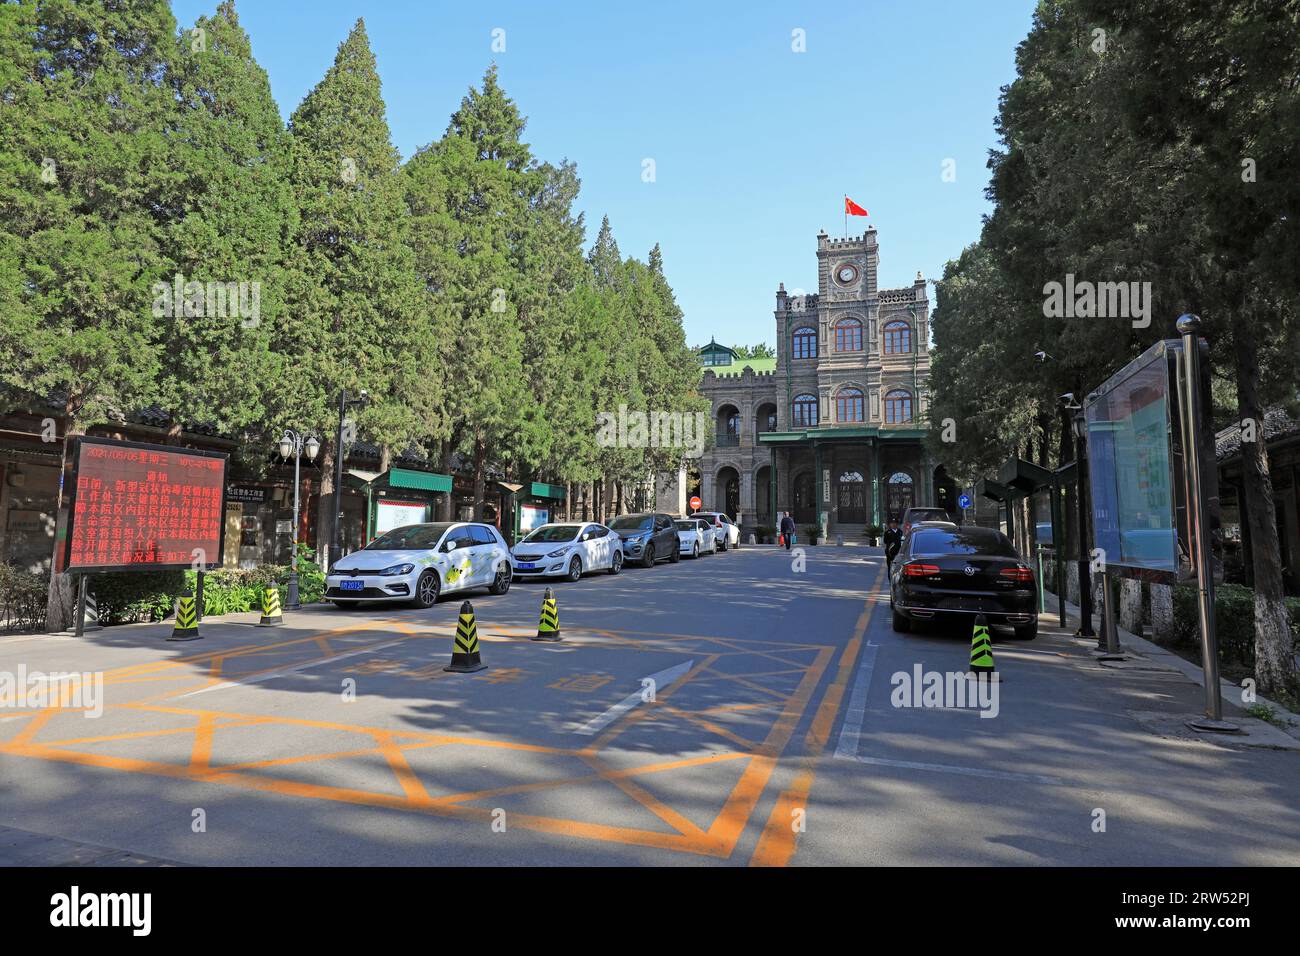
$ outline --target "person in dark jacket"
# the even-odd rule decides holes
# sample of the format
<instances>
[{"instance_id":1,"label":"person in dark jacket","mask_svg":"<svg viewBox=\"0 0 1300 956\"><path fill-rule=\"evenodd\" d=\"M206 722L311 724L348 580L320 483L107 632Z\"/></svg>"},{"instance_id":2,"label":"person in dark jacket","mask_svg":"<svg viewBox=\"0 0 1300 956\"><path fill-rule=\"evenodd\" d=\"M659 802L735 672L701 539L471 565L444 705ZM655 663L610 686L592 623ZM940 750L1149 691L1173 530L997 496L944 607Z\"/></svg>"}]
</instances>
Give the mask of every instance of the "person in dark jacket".
<instances>
[{"instance_id":1,"label":"person in dark jacket","mask_svg":"<svg viewBox=\"0 0 1300 956\"><path fill-rule=\"evenodd\" d=\"M789 512L787 511L781 519L779 529L784 540L785 550L791 550L794 536L796 529L796 525Z\"/></svg>"},{"instance_id":2,"label":"person in dark jacket","mask_svg":"<svg viewBox=\"0 0 1300 956\"><path fill-rule=\"evenodd\" d=\"M887 562L887 573L892 576L892 563L901 548L902 535L898 527L898 522L896 518L891 518L888 523L888 527L884 534L885 555Z\"/></svg>"}]
</instances>

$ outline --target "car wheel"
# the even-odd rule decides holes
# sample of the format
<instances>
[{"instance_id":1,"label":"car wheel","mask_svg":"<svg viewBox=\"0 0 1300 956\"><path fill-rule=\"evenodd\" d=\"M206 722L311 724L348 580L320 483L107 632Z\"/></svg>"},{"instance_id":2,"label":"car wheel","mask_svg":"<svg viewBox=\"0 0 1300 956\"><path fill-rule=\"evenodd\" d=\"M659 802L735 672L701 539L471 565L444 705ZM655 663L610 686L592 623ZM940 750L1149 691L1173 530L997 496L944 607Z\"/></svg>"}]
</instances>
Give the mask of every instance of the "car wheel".
<instances>
[{"instance_id":1,"label":"car wheel","mask_svg":"<svg viewBox=\"0 0 1300 956\"><path fill-rule=\"evenodd\" d=\"M509 561L505 561L496 573L493 583L489 588L489 593L493 595L503 595L508 592L512 582L512 567Z\"/></svg>"},{"instance_id":2,"label":"car wheel","mask_svg":"<svg viewBox=\"0 0 1300 956\"><path fill-rule=\"evenodd\" d=\"M719 551L724 553L727 551L728 547L725 536L718 542L717 546Z\"/></svg>"},{"instance_id":3,"label":"car wheel","mask_svg":"<svg viewBox=\"0 0 1300 956\"><path fill-rule=\"evenodd\" d=\"M891 618L892 629L896 632L903 633L909 633L911 629L911 621L902 615L897 610L893 610Z\"/></svg>"},{"instance_id":4,"label":"car wheel","mask_svg":"<svg viewBox=\"0 0 1300 956\"><path fill-rule=\"evenodd\" d=\"M698 542L693 544L692 558L697 560L700 556L700 548Z\"/></svg>"},{"instance_id":5,"label":"car wheel","mask_svg":"<svg viewBox=\"0 0 1300 956\"><path fill-rule=\"evenodd\" d=\"M680 545L671 549L669 561L674 564L680 562L681 556Z\"/></svg>"},{"instance_id":6,"label":"car wheel","mask_svg":"<svg viewBox=\"0 0 1300 956\"><path fill-rule=\"evenodd\" d=\"M419 608L426 609L432 606L438 599L440 591L440 578L436 571L430 570L424 571L416 583L415 594L412 603Z\"/></svg>"},{"instance_id":7,"label":"car wheel","mask_svg":"<svg viewBox=\"0 0 1300 956\"><path fill-rule=\"evenodd\" d=\"M655 564L654 544L647 544L643 553L642 562L643 567L650 568Z\"/></svg>"},{"instance_id":8,"label":"car wheel","mask_svg":"<svg viewBox=\"0 0 1300 956\"><path fill-rule=\"evenodd\" d=\"M1028 624L1014 627L1014 633L1017 640L1033 640L1037 637L1038 627L1037 620Z\"/></svg>"},{"instance_id":9,"label":"car wheel","mask_svg":"<svg viewBox=\"0 0 1300 956\"><path fill-rule=\"evenodd\" d=\"M623 552L620 550L614 552L613 558L609 570L609 574L616 575L621 572L623 564Z\"/></svg>"},{"instance_id":10,"label":"car wheel","mask_svg":"<svg viewBox=\"0 0 1300 956\"><path fill-rule=\"evenodd\" d=\"M580 558L575 555L571 560L566 577L569 582L577 582L582 577L582 566Z\"/></svg>"}]
</instances>

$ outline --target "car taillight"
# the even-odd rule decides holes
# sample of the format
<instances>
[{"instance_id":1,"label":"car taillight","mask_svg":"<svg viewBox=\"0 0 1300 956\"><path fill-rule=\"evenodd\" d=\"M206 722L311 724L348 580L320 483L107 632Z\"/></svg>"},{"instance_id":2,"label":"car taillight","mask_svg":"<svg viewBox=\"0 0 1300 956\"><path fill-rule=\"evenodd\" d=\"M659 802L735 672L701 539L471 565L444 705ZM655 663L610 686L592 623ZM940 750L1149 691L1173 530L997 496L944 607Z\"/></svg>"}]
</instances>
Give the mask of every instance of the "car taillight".
<instances>
[{"instance_id":1,"label":"car taillight","mask_svg":"<svg viewBox=\"0 0 1300 956\"><path fill-rule=\"evenodd\" d=\"M906 522L902 528L903 534L905 534L910 530L911 524Z\"/></svg>"},{"instance_id":2,"label":"car taillight","mask_svg":"<svg viewBox=\"0 0 1300 956\"><path fill-rule=\"evenodd\" d=\"M903 566L903 573L905 577L924 577L932 575L936 575L940 573L940 568L936 565L921 563L908 563Z\"/></svg>"},{"instance_id":3,"label":"car taillight","mask_svg":"<svg viewBox=\"0 0 1300 956\"><path fill-rule=\"evenodd\" d=\"M1033 583L1033 573L1029 568L1021 566L1006 568L1000 571L1000 577L1015 583Z\"/></svg>"}]
</instances>

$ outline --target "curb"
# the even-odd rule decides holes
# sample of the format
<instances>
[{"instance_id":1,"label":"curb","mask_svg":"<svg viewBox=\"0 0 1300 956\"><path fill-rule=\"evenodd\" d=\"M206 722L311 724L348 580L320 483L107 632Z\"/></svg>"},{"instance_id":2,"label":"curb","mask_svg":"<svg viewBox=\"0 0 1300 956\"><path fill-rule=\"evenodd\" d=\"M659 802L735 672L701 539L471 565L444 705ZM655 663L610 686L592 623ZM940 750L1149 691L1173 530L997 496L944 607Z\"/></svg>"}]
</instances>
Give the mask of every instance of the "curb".
<instances>
[{"instance_id":1,"label":"curb","mask_svg":"<svg viewBox=\"0 0 1300 956\"><path fill-rule=\"evenodd\" d=\"M1181 672L1194 683L1204 688L1205 682L1202 668L1167 649L1120 627L1117 622L1116 629L1122 646L1126 645L1148 657ZM1275 716L1283 721L1285 725L1277 729L1300 741L1300 716L1275 701L1256 694L1256 703L1271 707L1275 712ZM1240 686L1220 678L1220 693L1225 699L1232 702L1241 690ZM1081 619L1080 608L1066 599L1067 619L1071 613L1077 619ZM1045 591L1053 603L1057 600L1055 592ZM1241 707L1234 702L1233 706Z\"/></svg>"}]
</instances>

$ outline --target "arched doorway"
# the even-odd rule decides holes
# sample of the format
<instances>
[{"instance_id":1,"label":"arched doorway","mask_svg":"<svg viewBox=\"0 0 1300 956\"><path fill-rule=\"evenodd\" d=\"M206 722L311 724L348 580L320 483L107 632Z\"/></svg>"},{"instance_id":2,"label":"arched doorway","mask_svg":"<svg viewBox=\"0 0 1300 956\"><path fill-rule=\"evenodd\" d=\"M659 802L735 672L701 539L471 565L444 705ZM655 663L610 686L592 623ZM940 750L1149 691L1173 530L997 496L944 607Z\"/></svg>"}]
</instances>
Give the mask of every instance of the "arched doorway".
<instances>
[{"instance_id":1,"label":"arched doorway","mask_svg":"<svg viewBox=\"0 0 1300 956\"><path fill-rule=\"evenodd\" d=\"M728 466L719 469L716 475L714 487L717 500L717 507L726 514L734 519L739 508L740 498L740 480L739 475L735 468Z\"/></svg>"},{"instance_id":2,"label":"arched doorway","mask_svg":"<svg viewBox=\"0 0 1300 956\"><path fill-rule=\"evenodd\" d=\"M813 475L808 471L803 471L795 476L792 485L792 517L796 522L811 523L815 522L815 497Z\"/></svg>"},{"instance_id":3,"label":"arched doorway","mask_svg":"<svg viewBox=\"0 0 1300 956\"><path fill-rule=\"evenodd\" d=\"M839 523L851 524L866 523L865 481L861 472L851 469L840 473L837 480L837 519Z\"/></svg>"},{"instance_id":4,"label":"arched doorway","mask_svg":"<svg viewBox=\"0 0 1300 956\"><path fill-rule=\"evenodd\" d=\"M912 476L906 472L899 471L890 475L887 480L886 519L896 519L901 521L904 512L915 504L914 482Z\"/></svg>"}]
</instances>

